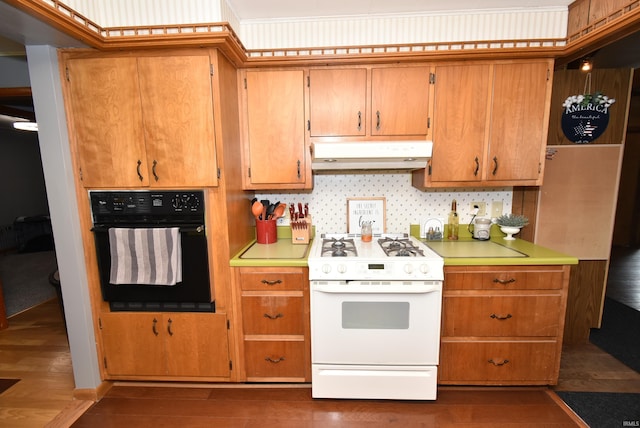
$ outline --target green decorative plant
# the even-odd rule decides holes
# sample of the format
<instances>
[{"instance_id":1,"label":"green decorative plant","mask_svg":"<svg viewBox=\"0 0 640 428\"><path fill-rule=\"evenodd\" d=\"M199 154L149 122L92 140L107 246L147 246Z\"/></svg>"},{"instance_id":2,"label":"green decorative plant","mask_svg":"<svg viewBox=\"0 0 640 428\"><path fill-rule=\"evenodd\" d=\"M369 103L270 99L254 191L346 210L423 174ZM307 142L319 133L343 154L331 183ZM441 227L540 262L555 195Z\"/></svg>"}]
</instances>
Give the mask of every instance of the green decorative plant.
<instances>
[{"instance_id":1,"label":"green decorative plant","mask_svg":"<svg viewBox=\"0 0 640 428\"><path fill-rule=\"evenodd\" d=\"M529 221L527 217L522 215L518 215L510 213L511 214L506 214L501 216L497 218L496 222L499 226L514 227L521 228L527 225Z\"/></svg>"}]
</instances>

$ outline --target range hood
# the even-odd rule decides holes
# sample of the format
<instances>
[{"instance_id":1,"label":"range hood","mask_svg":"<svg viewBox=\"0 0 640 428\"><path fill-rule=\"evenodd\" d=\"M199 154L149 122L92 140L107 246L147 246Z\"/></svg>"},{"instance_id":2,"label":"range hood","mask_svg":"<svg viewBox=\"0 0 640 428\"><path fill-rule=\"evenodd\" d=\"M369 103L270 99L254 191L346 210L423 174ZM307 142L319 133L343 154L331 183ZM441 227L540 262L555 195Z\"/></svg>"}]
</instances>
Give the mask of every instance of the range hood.
<instances>
[{"instance_id":1,"label":"range hood","mask_svg":"<svg viewBox=\"0 0 640 428\"><path fill-rule=\"evenodd\" d=\"M420 141L381 141L347 142L315 142L311 144L312 154L312 170L371 170L390 169L409 170L426 168L427 160L431 157L433 142L422 140Z\"/></svg>"}]
</instances>

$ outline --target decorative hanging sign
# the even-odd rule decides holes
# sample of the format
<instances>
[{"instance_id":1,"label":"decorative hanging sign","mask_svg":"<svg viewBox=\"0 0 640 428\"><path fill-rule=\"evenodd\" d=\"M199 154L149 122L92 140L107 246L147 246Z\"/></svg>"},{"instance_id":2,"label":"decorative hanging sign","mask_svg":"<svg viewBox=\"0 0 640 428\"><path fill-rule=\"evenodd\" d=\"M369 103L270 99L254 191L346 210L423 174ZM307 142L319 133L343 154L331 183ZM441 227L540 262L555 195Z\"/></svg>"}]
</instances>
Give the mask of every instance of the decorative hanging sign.
<instances>
[{"instance_id":1,"label":"decorative hanging sign","mask_svg":"<svg viewBox=\"0 0 640 428\"><path fill-rule=\"evenodd\" d=\"M600 92L593 94L590 93L591 79L591 72L586 77L584 95L573 95L568 97L563 104L564 109L561 122L561 126L564 134L571 142L578 144L584 144L591 143L602 135L608 126L609 120L609 108L615 101L615 99L609 98Z\"/></svg>"}]
</instances>

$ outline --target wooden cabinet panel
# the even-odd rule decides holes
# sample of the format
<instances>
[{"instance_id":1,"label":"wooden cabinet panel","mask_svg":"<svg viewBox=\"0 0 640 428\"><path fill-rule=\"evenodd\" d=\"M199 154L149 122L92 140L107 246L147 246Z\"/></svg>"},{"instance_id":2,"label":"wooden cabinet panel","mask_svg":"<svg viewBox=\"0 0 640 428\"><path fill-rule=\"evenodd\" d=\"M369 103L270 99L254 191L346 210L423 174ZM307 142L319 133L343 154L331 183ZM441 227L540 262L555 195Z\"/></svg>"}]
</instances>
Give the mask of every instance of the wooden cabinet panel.
<instances>
[{"instance_id":1,"label":"wooden cabinet panel","mask_svg":"<svg viewBox=\"0 0 640 428\"><path fill-rule=\"evenodd\" d=\"M271 268L256 268L240 268L241 278L242 276L241 286L242 290L271 291L294 290L302 290L308 287L308 284L305 284L305 275L301 272L299 268L281 268L277 269Z\"/></svg>"},{"instance_id":2,"label":"wooden cabinet panel","mask_svg":"<svg viewBox=\"0 0 640 428\"><path fill-rule=\"evenodd\" d=\"M481 336L485 337L498 336L544 336L553 337L558 334L559 321L556 308L561 304L561 295L516 295L514 296L465 296L445 297L444 305L447 309L443 317L442 336Z\"/></svg>"},{"instance_id":3,"label":"wooden cabinet panel","mask_svg":"<svg viewBox=\"0 0 640 428\"><path fill-rule=\"evenodd\" d=\"M239 310L242 315L242 334L241 341L244 352L244 370L248 381L297 382L307 382L311 380L311 367L308 269L295 267L237 267L237 286L239 297Z\"/></svg>"},{"instance_id":4,"label":"wooden cabinet panel","mask_svg":"<svg viewBox=\"0 0 640 428\"><path fill-rule=\"evenodd\" d=\"M548 125L548 114L551 91L551 69L549 61L524 63L504 64L495 64L492 109L490 127L488 166L485 179L489 181L536 181L541 175L544 159Z\"/></svg>"},{"instance_id":5,"label":"wooden cabinet panel","mask_svg":"<svg viewBox=\"0 0 640 428\"><path fill-rule=\"evenodd\" d=\"M516 343L496 341L476 342L456 342L442 340L439 370L439 382L443 384L497 385L504 384L551 384L557 381L557 366L559 359L557 355L557 344L554 340Z\"/></svg>"},{"instance_id":6,"label":"wooden cabinet panel","mask_svg":"<svg viewBox=\"0 0 640 428\"><path fill-rule=\"evenodd\" d=\"M261 380L265 381L270 379L282 381L289 379L289 381L295 381L305 378L306 366L309 363L305 355L305 347L307 346L303 340L292 341L248 340L245 344L246 364L247 380L252 381Z\"/></svg>"},{"instance_id":7,"label":"wooden cabinet panel","mask_svg":"<svg viewBox=\"0 0 640 428\"><path fill-rule=\"evenodd\" d=\"M371 72L371 128L370 134L374 136L424 136L428 135L429 109L429 86L430 68L425 66L418 67L407 67L373 68Z\"/></svg>"},{"instance_id":8,"label":"wooden cabinet panel","mask_svg":"<svg viewBox=\"0 0 640 428\"><path fill-rule=\"evenodd\" d=\"M304 315L304 300L302 296L297 297L293 296L242 296L242 314L245 335L268 334L304 335L304 327L301 321Z\"/></svg>"},{"instance_id":9,"label":"wooden cabinet panel","mask_svg":"<svg viewBox=\"0 0 640 428\"><path fill-rule=\"evenodd\" d=\"M486 138L491 83L490 78L491 67L487 64L475 65L440 66L436 70L434 116L434 143L431 164L432 182L449 181L472 181L480 179L485 164L484 149Z\"/></svg>"},{"instance_id":10,"label":"wooden cabinet panel","mask_svg":"<svg viewBox=\"0 0 640 428\"><path fill-rule=\"evenodd\" d=\"M311 137L320 136L364 136L367 128L367 112L366 108L367 98L366 84L367 80L367 70L362 68L356 69L313 69L309 71L310 80L309 95L310 113L310 133Z\"/></svg>"},{"instance_id":11,"label":"wooden cabinet panel","mask_svg":"<svg viewBox=\"0 0 640 428\"><path fill-rule=\"evenodd\" d=\"M66 60L71 131L74 137L81 177L84 187L196 187L217 185L217 168L210 58L208 54L192 55L177 55L126 57L113 56L72 58Z\"/></svg>"},{"instance_id":12,"label":"wooden cabinet panel","mask_svg":"<svg viewBox=\"0 0 640 428\"><path fill-rule=\"evenodd\" d=\"M122 187L145 186L149 184L144 144L144 133L137 75L137 63L135 58L94 58L72 59L66 62L72 128L75 135L75 145L80 171L84 186L89 187ZM136 171L143 171L140 175Z\"/></svg>"},{"instance_id":13,"label":"wooden cabinet panel","mask_svg":"<svg viewBox=\"0 0 640 428\"><path fill-rule=\"evenodd\" d=\"M117 313L103 313L100 317L100 328L102 339L105 369L111 379L139 377L160 377L166 379L188 377L228 377L230 370L226 315L209 313L146 313L121 312Z\"/></svg>"},{"instance_id":14,"label":"wooden cabinet panel","mask_svg":"<svg viewBox=\"0 0 640 428\"><path fill-rule=\"evenodd\" d=\"M494 290L498 291L513 290L532 290L561 289L563 285L563 273L562 266L517 266L513 267L503 266L498 267L486 266L459 267L455 271L451 269L445 272L445 290Z\"/></svg>"},{"instance_id":15,"label":"wooden cabinet panel","mask_svg":"<svg viewBox=\"0 0 640 428\"><path fill-rule=\"evenodd\" d=\"M270 188L304 188L307 183L307 166L305 137L304 72L300 70L251 70L245 72L246 85L244 93L246 132L244 156L244 164L247 169L245 177L245 188L256 188L252 186L270 186Z\"/></svg>"},{"instance_id":16,"label":"wooden cabinet panel","mask_svg":"<svg viewBox=\"0 0 640 428\"><path fill-rule=\"evenodd\" d=\"M443 312L439 376L439 381L444 384L517 385L556 384L558 378L569 281L569 266L446 266L443 296Z\"/></svg>"},{"instance_id":17,"label":"wooden cabinet panel","mask_svg":"<svg viewBox=\"0 0 640 428\"><path fill-rule=\"evenodd\" d=\"M198 56L144 57L138 58L138 67L148 164L151 163L151 185L164 186L217 186L217 169L213 115L213 98L210 65L210 59L208 55Z\"/></svg>"}]
</instances>

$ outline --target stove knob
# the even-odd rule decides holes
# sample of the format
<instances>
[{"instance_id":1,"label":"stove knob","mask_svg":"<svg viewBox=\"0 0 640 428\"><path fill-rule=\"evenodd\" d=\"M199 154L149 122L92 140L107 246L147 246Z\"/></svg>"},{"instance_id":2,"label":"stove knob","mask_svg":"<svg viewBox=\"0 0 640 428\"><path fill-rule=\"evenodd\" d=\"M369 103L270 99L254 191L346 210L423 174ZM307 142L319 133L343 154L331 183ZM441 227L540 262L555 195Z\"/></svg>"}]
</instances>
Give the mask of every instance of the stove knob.
<instances>
[{"instance_id":1,"label":"stove knob","mask_svg":"<svg viewBox=\"0 0 640 428\"><path fill-rule=\"evenodd\" d=\"M327 274L331 272L331 265L325 264L323 264L321 269L324 274Z\"/></svg>"},{"instance_id":2,"label":"stove knob","mask_svg":"<svg viewBox=\"0 0 640 428\"><path fill-rule=\"evenodd\" d=\"M422 274L426 274L430 272L429 265L427 264L421 264L420 267L420 271Z\"/></svg>"},{"instance_id":3,"label":"stove knob","mask_svg":"<svg viewBox=\"0 0 640 428\"><path fill-rule=\"evenodd\" d=\"M338 272L344 274L347 270L347 266L343 264L339 264L337 267Z\"/></svg>"},{"instance_id":4,"label":"stove knob","mask_svg":"<svg viewBox=\"0 0 640 428\"><path fill-rule=\"evenodd\" d=\"M413 265L409 264L406 264L404 267L404 272L408 274L409 274L413 273Z\"/></svg>"}]
</instances>

